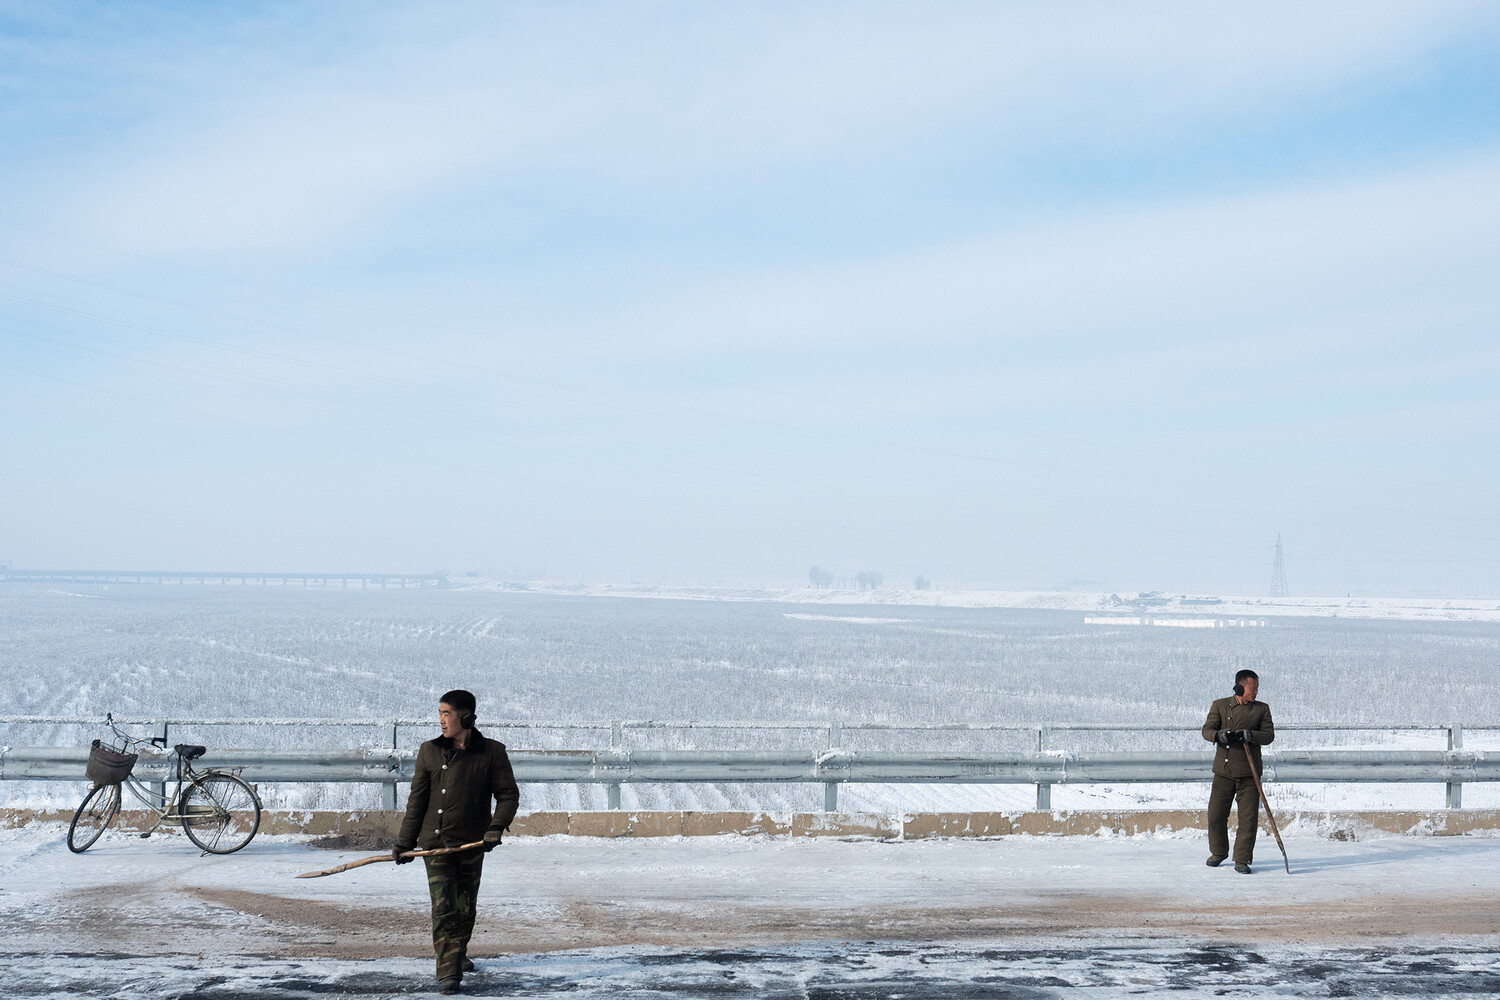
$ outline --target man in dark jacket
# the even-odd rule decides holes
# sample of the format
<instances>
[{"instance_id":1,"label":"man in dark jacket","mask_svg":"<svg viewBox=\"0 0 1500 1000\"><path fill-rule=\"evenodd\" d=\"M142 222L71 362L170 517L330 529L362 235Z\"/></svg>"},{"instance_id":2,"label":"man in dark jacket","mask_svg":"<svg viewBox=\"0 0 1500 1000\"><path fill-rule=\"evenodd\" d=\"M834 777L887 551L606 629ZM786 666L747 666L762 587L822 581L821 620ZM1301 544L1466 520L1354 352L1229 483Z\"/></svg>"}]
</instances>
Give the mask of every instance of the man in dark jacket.
<instances>
[{"instance_id":1,"label":"man in dark jacket","mask_svg":"<svg viewBox=\"0 0 1500 1000\"><path fill-rule=\"evenodd\" d=\"M1250 875L1258 826L1259 794L1244 747L1248 747L1257 774L1261 769L1261 747L1274 741L1274 729L1269 706L1257 701L1258 676L1253 670L1242 669L1235 676L1234 695L1213 701L1202 731L1204 739L1217 744L1213 765L1214 775L1207 816L1210 853L1207 864L1215 868L1229 856L1227 825L1231 804L1237 804L1238 826L1234 848L1235 871Z\"/></svg>"},{"instance_id":2,"label":"man in dark jacket","mask_svg":"<svg viewBox=\"0 0 1500 1000\"><path fill-rule=\"evenodd\" d=\"M484 737L475 727L476 698L469 691L455 690L442 695L439 707L440 737L423 743L418 752L405 815L393 854L398 864L413 860L400 855L415 848L432 849L483 841L483 849L425 858L432 906L432 923L437 976L443 993L458 993L463 972L474 969L465 952L472 933L484 854L497 847L518 810L519 792L504 744Z\"/></svg>"}]
</instances>

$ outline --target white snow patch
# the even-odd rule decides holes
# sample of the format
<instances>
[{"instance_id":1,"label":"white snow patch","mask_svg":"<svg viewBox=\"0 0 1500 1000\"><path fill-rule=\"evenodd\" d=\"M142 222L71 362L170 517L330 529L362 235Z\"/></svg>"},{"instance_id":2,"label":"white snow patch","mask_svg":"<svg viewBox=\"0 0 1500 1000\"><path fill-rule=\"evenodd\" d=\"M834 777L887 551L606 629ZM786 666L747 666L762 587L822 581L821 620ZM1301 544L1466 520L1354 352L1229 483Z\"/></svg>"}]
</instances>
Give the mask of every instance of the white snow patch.
<instances>
[{"instance_id":1,"label":"white snow patch","mask_svg":"<svg viewBox=\"0 0 1500 1000\"><path fill-rule=\"evenodd\" d=\"M922 590L885 589L847 590L803 588L537 583L521 585L495 580L471 579L453 582L453 590L521 590L558 595L632 597L708 601L781 602L801 604L986 608L1124 612L1142 606L1154 613L1171 612L1227 618L1280 617L1344 617L1366 619L1500 622L1500 598L1308 597L1277 597L1180 595L1171 597L1074 591Z\"/></svg>"}]
</instances>

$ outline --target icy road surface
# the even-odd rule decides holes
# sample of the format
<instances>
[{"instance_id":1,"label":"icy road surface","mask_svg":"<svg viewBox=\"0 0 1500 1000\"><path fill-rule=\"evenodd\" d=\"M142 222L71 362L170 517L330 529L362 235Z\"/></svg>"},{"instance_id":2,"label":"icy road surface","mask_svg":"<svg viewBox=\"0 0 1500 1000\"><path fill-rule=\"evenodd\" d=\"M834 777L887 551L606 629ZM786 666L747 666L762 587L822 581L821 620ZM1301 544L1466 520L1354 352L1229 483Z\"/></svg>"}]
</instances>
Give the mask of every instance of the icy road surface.
<instances>
[{"instance_id":1,"label":"icy road surface","mask_svg":"<svg viewBox=\"0 0 1500 1000\"><path fill-rule=\"evenodd\" d=\"M1339 843L1307 837L1288 840L1294 875L1283 873L1273 840L1263 839L1255 876L1205 867L1201 835L1159 838L1038 838L900 843L724 838L613 840L526 837L507 843L487 860L479 925L471 950L481 969L465 982L469 995L565 997L763 997L886 998L1204 996L1500 996L1500 838L1385 838ZM177 834L147 840L111 834L81 857L67 853L61 828L51 826L0 833L0 971L6 996L231 997L400 996L432 988L423 867L374 865L319 880L293 877L363 855L313 849L292 838L259 838L239 856L202 858Z\"/></svg>"}]
</instances>

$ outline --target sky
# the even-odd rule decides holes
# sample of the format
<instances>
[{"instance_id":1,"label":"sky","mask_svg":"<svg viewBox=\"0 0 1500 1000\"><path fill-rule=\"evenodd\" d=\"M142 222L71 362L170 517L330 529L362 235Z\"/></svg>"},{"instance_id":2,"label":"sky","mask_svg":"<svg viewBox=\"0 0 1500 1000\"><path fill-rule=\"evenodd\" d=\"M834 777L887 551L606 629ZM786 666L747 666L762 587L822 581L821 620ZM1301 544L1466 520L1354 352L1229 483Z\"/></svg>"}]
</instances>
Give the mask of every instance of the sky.
<instances>
[{"instance_id":1,"label":"sky","mask_svg":"<svg viewBox=\"0 0 1500 1000\"><path fill-rule=\"evenodd\" d=\"M886 585L1265 594L1279 536L1292 594L1500 595L1500 280L1500 7L1487 3L1074 3L0 3L0 561L27 568L467 572L597 583L800 585L815 564L843 578L877 571Z\"/></svg>"}]
</instances>

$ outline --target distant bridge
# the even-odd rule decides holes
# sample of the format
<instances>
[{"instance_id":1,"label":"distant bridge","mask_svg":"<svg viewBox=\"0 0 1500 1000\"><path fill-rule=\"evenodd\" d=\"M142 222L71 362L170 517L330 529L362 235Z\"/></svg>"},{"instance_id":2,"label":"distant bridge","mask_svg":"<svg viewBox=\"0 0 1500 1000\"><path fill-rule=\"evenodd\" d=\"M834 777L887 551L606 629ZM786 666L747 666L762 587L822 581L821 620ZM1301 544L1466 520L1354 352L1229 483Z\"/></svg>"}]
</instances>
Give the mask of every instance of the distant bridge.
<instances>
[{"instance_id":1,"label":"distant bridge","mask_svg":"<svg viewBox=\"0 0 1500 1000\"><path fill-rule=\"evenodd\" d=\"M449 582L444 574L380 573L303 573L157 570L53 570L19 569L0 564L0 582L44 582L98 584L226 585L354 587L365 588L447 587Z\"/></svg>"}]
</instances>

